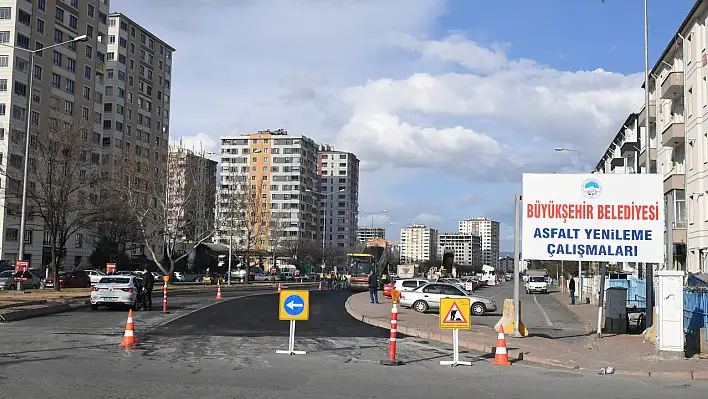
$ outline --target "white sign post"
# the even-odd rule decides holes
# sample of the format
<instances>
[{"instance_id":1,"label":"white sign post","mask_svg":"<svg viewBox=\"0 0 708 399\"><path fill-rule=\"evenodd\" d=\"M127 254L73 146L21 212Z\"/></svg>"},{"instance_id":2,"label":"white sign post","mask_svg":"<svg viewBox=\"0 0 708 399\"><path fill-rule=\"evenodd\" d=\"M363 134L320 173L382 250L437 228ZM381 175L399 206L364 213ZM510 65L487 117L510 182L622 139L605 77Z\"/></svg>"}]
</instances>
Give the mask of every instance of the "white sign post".
<instances>
[{"instance_id":1,"label":"white sign post","mask_svg":"<svg viewBox=\"0 0 708 399\"><path fill-rule=\"evenodd\" d=\"M524 259L572 261L620 262L664 263L664 212L663 175L657 174L523 174L522 237ZM603 292L601 291L598 309L598 337L601 330ZM647 298L647 312L651 312L651 298ZM580 275L580 297L582 301L582 275Z\"/></svg>"}]
</instances>

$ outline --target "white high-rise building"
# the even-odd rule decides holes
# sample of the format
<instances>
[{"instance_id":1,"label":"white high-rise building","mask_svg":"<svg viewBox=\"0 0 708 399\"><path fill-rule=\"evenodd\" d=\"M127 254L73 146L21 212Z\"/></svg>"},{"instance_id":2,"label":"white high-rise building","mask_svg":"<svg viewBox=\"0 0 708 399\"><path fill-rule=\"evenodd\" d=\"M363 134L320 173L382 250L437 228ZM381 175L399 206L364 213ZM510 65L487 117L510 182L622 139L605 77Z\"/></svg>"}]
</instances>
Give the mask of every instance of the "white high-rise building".
<instances>
[{"instance_id":1,"label":"white high-rise building","mask_svg":"<svg viewBox=\"0 0 708 399\"><path fill-rule=\"evenodd\" d=\"M450 233L438 233L438 241L437 258L441 261L446 250L450 250L454 251L454 263L465 266L471 266L477 268L481 268L482 264L482 240L480 236L465 233L455 232Z\"/></svg>"},{"instance_id":2,"label":"white high-rise building","mask_svg":"<svg viewBox=\"0 0 708 399\"><path fill-rule=\"evenodd\" d=\"M429 261L437 259L437 241L438 231L423 225L413 225L401 229L400 236L400 262L405 263Z\"/></svg>"},{"instance_id":3,"label":"white high-rise building","mask_svg":"<svg viewBox=\"0 0 708 399\"><path fill-rule=\"evenodd\" d=\"M365 244L368 239L377 239L375 238L386 239L385 228L377 228L359 227L357 233L357 242Z\"/></svg>"},{"instance_id":4,"label":"white high-rise building","mask_svg":"<svg viewBox=\"0 0 708 399\"><path fill-rule=\"evenodd\" d=\"M319 239L323 240L327 247L344 249L356 247L357 242L358 208L359 174L359 160L355 154L336 150L331 145L321 145L319 151L317 165L317 171L320 181L318 223Z\"/></svg>"},{"instance_id":5,"label":"white high-rise building","mask_svg":"<svg viewBox=\"0 0 708 399\"><path fill-rule=\"evenodd\" d=\"M459 221L459 232L473 235L481 237L482 263L497 268L499 267L500 223L487 218L473 218Z\"/></svg>"},{"instance_id":6,"label":"white high-rise building","mask_svg":"<svg viewBox=\"0 0 708 399\"><path fill-rule=\"evenodd\" d=\"M24 138L26 134L26 122L29 117L34 129L53 112L70 116L91 126L91 139L97 144L101 142L105 63L108 26L109 0L54 1L0 0L0 42L20 48L35 50L85 35L88 41L68 43L34 55L34 69L29 71L29 52L4 46L0 47L0 141L0 163L3 168L15 168L20 174L24 158ZM19 237L20 219L20 200L12 198L1 198L0 205L4 214L0 219L0 229L3 233L0 250L2 260L13 261L18 259L20 238L25 240L25 258L33 269L39 269L51 262L51 248L38 217L28 216L25 237ZM86 232L79 232L67 242L65 263L76 265L87 261L92 249ZM4 187L21 186L21 181L14 181L3 173L0 183ZM97 152L89 155L94 162L100 162L101 154ZM43 139L32 130L30 142ZM29 90L29 72L34 76L32 91ZM32 112L28 115L28 102L32 100Z\"/></svg>"}]
</instances>

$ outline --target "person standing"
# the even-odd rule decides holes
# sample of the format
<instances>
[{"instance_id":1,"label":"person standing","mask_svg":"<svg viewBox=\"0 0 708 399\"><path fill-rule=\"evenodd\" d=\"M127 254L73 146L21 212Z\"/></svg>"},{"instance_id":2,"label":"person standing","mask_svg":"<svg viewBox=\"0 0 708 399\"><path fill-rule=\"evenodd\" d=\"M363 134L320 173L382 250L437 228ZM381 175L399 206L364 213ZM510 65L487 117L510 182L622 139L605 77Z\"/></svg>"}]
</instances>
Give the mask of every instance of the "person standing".
<instances>
[{"instance_id":1,"label":"person standing","mask_svg":"<svg viewBox=\"0 0 708 399\"><path fill-rule=\"evenodd\" d=\"M149 272L147 268L145 268L142 278L143 278L143 283L145 291L145 300L147 304L147 310L151 312L152 304L152 292L154 285L154 278L153 273Z\"/></svg>"},{"instance_id":2,"label":"person standing","mask_svg":"<svg viewBox=\"0 0 708 399\"><path fill-rule=\"evenodd\" d=\"M374 270L372 270L368 278L368 282L370 297L370 303L374 303L379 304L377 293L378 285L378 280L376 274Z\"/></svg>"},{"instance_id":3,"label":"person standing","mask_svg":"<svg viewBox=\"0 0 708 399\"><path fill-rule=\"evenodd\" d=\"M571 305L575 305L575 281L572 274L569 277L568 289L569 289L571 301Z\"/></svg>"}]
</instances>

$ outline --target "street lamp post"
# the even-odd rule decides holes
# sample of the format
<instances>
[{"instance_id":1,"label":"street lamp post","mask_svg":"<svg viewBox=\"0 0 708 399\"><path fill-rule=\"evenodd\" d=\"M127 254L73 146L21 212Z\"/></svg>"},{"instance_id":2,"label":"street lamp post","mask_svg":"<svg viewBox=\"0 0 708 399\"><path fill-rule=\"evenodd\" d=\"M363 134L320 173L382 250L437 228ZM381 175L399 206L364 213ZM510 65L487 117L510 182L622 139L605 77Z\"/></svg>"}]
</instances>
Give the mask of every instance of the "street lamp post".
<instances>
[{"instance_id":1,"label":"street lamp post","mask_svg":"<svg viewBox=\"0 0 708 399\"><path fill-rule=\"evenodd\" d=\"M577 157L577 167L578 173L581 173L581 156L579 151L573 149L567 148L557 147L559 148L554 148L555 151L560 152L571 152L576 153Z\"/></svg>"},{"instance_id":2,"label":"street lamp post","mask_svg":"<svg viewBox=\"0 0 708 399\"><path fill-rule=\"evenodd\" d=\"M24 153L23 180L21 214L20 228L19 239L20 237L18 259L24 261L25 242L24 238L26 227L26 212L27 194L30 140L30 135L32 108L32 101L34 66L34 55L45 50L71 43L80 42L84 42L88 40L88 35L80 35L73 39L52 45L33 50L11 45L4 43L0 43L1 46L12 48L12 49L29 53L30 63L28 71L28 95L27 93L28 102L26 116L25 148ZM17 284L18 291L21 290L21 284Z\"/></svg>"},{"instance_id":3,"label":"street lamp post","mask_svg":"<svg viewBox=\"0 0 708 399\"><path fill-rule=\"evenodd\" d=\"M581 170L581 156L579 151L568 148L558 147L553 149L558 152L572 152L576 153L577 157L577 164L578 174L582 173ZM582 261L578 260L578 265L579 291L579 299L582 303L583 299L583 288L582 265Z\"/></svg>"}]
</instances>

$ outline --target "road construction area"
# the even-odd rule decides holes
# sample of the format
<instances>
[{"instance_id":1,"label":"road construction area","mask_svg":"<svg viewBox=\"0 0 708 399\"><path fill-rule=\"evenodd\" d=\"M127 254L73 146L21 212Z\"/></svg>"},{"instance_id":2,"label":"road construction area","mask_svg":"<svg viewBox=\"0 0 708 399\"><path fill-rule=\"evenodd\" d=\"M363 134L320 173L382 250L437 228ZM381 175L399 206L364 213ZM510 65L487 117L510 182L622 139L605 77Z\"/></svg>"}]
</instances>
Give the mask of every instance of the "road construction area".
<instances>
[{"instance_id":1,"label":"road construction area","mask_svg":"<svg viewBox=\"0 0 708 399\"><path fill-rule=\"evenodd\" d=\"M516 362L511 366L493 366L490 353L462 349L460 356L472 362L471 366L445 367L439 363L452 357L451 345L433 340L399 335L397 358L405 362L400 366L384 366L379 363L389 355L389 330L363 323L350 316L345 307L352 293L338 291L310 291L309 296L309 320L296 322L295 348L307 354L290 356L275 353L288 347L289 322L279 320L279 297L271 287L258 292L225 292L221 301L208 294L176 297L170 301L170 313L134 311L136 346L130 350L120 347L126 327L127 309L93 311L85 309L9 323L0 324L0 379L3 397L60 398L134 397L139 398L247 398L251 399L304 398L324 399L379 398L400 399L443 397L516 398L521 394L528 399L568 398L583 392L591 392L600 397L627 398L704 398L708 384L703 382L600 375L595 372L566 370ZM390 301L375 306L390 309ZM550 317L554 310L544 309ZM31 376L30 380L16 376Z\"/></svg>"}]
</instances>

